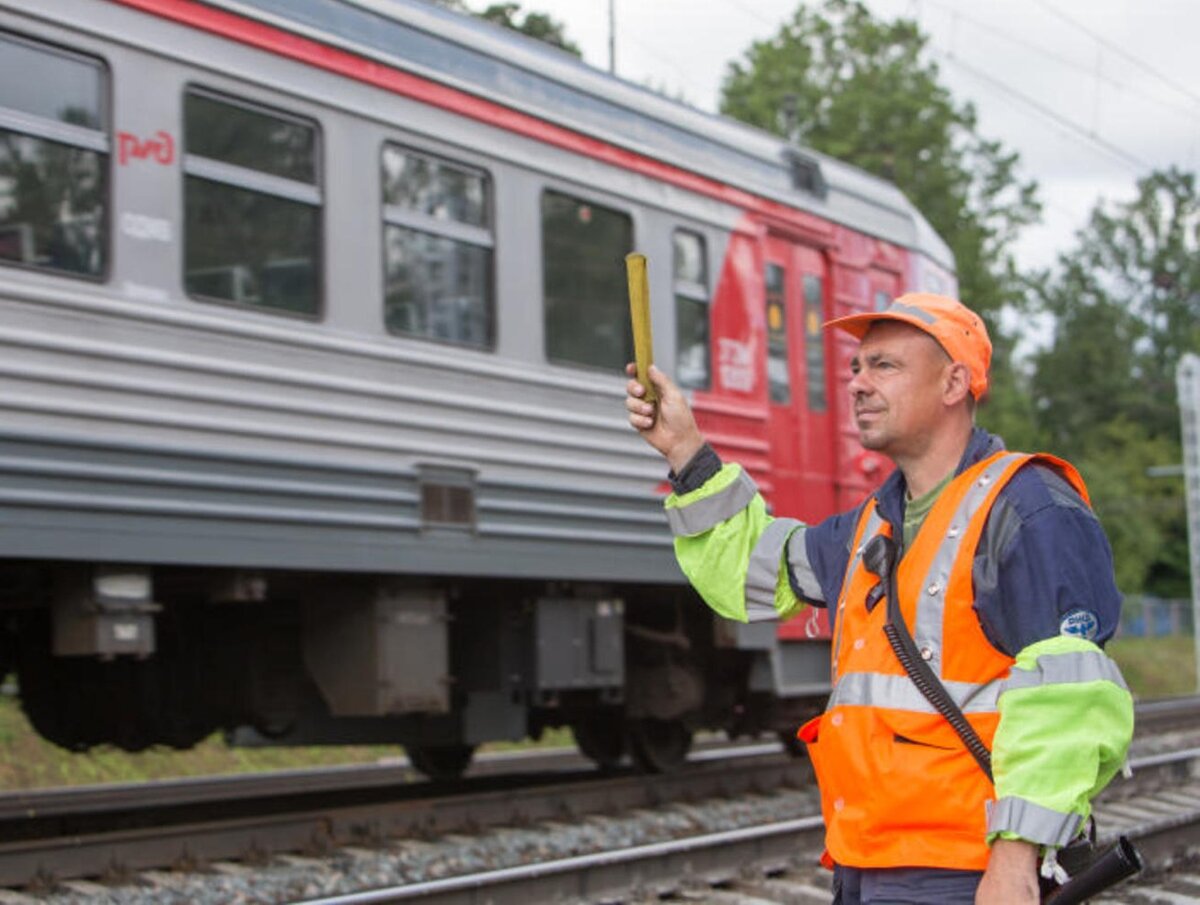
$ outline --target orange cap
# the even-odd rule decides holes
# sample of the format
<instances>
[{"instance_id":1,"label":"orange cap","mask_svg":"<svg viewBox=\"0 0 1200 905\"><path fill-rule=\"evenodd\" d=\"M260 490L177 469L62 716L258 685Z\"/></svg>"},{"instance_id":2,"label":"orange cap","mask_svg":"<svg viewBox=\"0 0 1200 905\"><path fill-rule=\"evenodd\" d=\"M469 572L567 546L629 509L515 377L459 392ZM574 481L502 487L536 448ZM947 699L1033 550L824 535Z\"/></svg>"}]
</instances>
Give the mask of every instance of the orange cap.
<instances>
[{"instance_id":1,"label":"orange cap","mask_svg":"<svg viewBox=\"0 0 1200 905\"><path fill-rule=\"evenodd\" d=\"M823 326L842 329L861 340L874 323L886 320L906 323L927 333L939 343L953 361L965 364L971 373L970 391L977 400L987 391L992 346L982 319L960 302L949 297L927 293L908 293L897 298L883 311L849 315L829 321Z\"/></svg>"}]
</instances>

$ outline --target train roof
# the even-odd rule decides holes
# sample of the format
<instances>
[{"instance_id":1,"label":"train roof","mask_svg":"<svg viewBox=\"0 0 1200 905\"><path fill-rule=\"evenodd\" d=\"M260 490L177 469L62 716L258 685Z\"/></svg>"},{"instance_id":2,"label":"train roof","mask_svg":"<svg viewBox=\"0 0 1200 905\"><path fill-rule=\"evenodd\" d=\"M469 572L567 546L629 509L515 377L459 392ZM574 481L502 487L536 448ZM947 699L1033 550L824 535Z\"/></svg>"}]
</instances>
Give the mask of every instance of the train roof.
<instances>
[{"instance_id":1,"label":"train roof","mask_svg":"<svg viewBox=\"0 0 1200 905\"><path fill-rule=\"evenodd\" d=\"M211 4L341 48L669 164L794 207L919 252L953 270L953 253L897 187L864 171L726 117L709 114L602 71L557 48L486 21L445 9L425 0L207 0Z\"/></svg>"}]
</instances>

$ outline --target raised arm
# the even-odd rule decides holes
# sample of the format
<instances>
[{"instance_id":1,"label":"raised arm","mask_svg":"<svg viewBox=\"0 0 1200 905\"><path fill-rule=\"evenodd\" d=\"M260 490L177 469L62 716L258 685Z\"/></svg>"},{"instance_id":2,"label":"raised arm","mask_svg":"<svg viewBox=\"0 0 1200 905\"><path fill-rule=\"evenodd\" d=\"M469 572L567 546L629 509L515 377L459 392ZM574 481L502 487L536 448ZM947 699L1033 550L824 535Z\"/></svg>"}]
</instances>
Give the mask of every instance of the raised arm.
<instances>
[{"instance_id":1,"label":"raised arm","mask_svg":"<svg viewBox=\"0 0 1200 905\"><path fill-rule=\"evenodd\" d=\"M708 605L721 616L743 622L791 616L807 600L821 600L821 592L809 562L804 540L805 525L793 519L772 519L752 479L736 464L722 465L718 456L706 446L682 391L654 366L649 375L660 400L655 405L644 401L645 389L635 378L628 381L626 403L630 424L668 460L674 492L664 502L674 538L675 553L681 569ZM626 372L633 378L634 366L629 365Z\"/></svg>"}]
</instances>

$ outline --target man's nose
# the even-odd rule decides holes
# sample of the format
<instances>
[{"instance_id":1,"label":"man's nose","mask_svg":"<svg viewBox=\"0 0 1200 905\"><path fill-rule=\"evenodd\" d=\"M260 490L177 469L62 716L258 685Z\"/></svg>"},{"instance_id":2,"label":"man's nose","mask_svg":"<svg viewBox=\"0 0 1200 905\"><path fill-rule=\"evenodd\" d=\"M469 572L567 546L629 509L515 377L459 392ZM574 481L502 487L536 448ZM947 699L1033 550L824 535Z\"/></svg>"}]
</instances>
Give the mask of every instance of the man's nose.
<instances>
[{"instance_id":1,"label":"man's nose","mask_svg":"<svg viewBox=\"0 0 1200 905\"><path fill-rule=\"evenodd\" d=\"M865 372L861 370L856 373L853 373L848 385L848 388L852 398L856 398L860 395L864 395L870 393L870 386L869 382L865 376Z\"/></svg>"}]
</instances>

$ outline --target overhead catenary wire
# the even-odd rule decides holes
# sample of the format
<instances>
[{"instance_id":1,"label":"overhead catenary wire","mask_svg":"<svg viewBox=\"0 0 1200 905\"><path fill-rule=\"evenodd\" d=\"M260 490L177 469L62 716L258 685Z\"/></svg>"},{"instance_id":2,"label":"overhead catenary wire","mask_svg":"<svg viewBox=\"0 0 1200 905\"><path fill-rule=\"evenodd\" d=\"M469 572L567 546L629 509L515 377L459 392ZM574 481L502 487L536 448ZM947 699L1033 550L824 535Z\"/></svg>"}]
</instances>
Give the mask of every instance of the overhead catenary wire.
<instances>
[{"instance_id":1,"label":"overhead catenary wire","mask_svg":"<svg viewBox=\"0 0 1200 905\"><path fill-rule=\"evenodd\" d=\"M618 27L618 33L621 39L630 41L641 49L652 58L667 66L677 73L683 90L696 90L695 86L691 84L688 74L681 65L667 56L659 49L641 40L635 30ZM665 91L654 87L648 82L653 90L665 93ZM695 106L691 102L687 101L686 97L682 100L690 106Z\"/></svg>"},{"instance_id":2,"label":"overhead catenary wire","mask_svg":"<svg viewBox=\"0 0 1200 905\"><path fill-rule=\"evenodd\" d=\"M925 0L930 4L958 18L983 31L1033 51L1044 57L1058 62L1123 91L1127 91L1153 103L1186 116L1200 119L1200 108L1191 108L1162 98L1121 81L1112 76L1097 71L1094 65L1083 64L1041 44L1036 43L1002 28L980 20L940 0Z\"/></svg>"},{"instance_id":3,"label":"overhead catenary wire","mask_svg":"<svg viewBox=\"0 0 1200 905\"><path fill-rule=\"evenodd\" d=\"M1094 132L999 79L965 62L951 52L938 48L934 48L944 59L997 90L1019 101L1045 118L1070 132L1140 173L1152 170L1152 165L1129 152L1102 138Z\"/></svg>"},{"instance_id":4,"label":"overhead catenary wire","mask_svg":"<svg viewBox=\"0 0 1200 905\"><path fill-rule=\"evenodd\" d=\"M949 62L995 91L1006 96L1059 129L1069 138L1079 141L1139 174L1153 169L1151 164L1116 144L1102 137L1096 132L996 77L966 62L952 52L940 48L930 43L930 49ZM624 29L620 29L621 35L676 72L684 89L696 90L694 85L690 84L683 66ZM966 21L973 25L1029 47L1066 65L1082 70L1086 68L1065 57L981 22L973 17L963 16ZM785 24L783 20L774 22L743 0L725 0L727 7L738 10L759 21L781 29ZM1180 112L1178 107L1160 99L1152 97L1148 99L1167 105ZM939 0L929 1L943 9L950 9ZM1098 76L1094 71L1088 70L1089 75Z\"/></svg>"},{"instance_id":5,"label":"overhead catenary wire","mask_svg":"<svg viewBox=\"0 0 1200 905\"><path fill-rule=\"evenodd\" d=\"M1140 58L1130 53L1121 46L1090 29L1046 0L1037 0L1038 4L1051 13L1089 36L1100 44L1161 81L1194 102L1200 105L1200 96L1162 73Z\"/></svg>"}]
</instances>

